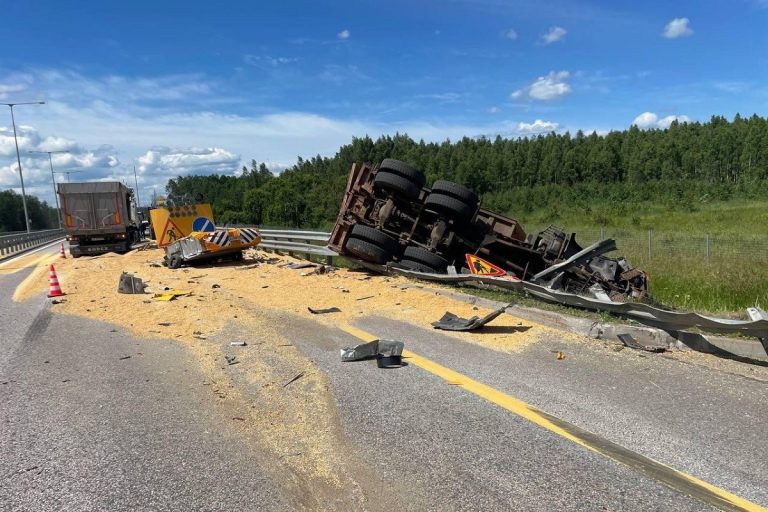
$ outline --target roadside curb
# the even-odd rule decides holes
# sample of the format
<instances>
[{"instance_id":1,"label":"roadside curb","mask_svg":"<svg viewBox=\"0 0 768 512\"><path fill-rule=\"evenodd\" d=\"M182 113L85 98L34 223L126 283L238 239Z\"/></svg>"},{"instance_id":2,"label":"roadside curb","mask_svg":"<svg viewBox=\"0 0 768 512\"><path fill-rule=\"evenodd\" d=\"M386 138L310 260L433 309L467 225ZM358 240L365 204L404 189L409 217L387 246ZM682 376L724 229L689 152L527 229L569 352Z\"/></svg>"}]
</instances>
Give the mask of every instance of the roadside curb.
<instances>
[{"instance_id":1,"label":"roadside curb","mask_svg":"<svg viewBox=\"0 0 768 512\"><path fill-rule=\"evenodd\" d=\"M620 334L630 334L641 344L651 347L659 347L676 350L691 350L723 356L733 356L755 360L768 361L768 357L759 341L745 340L679 331L666 331L659 328L602 321L576 317L553 311L548 311L520 305L510 305L504 310L509 314L522 319L539 323L552 328L568 331L587 337L620 343L617 337ZM421 285L409 284L403 288L417 288L453 298L458 301L491 309L496 309L505 305L505 303L460 292L439 289Z\"/></svg>"}]
</instances>

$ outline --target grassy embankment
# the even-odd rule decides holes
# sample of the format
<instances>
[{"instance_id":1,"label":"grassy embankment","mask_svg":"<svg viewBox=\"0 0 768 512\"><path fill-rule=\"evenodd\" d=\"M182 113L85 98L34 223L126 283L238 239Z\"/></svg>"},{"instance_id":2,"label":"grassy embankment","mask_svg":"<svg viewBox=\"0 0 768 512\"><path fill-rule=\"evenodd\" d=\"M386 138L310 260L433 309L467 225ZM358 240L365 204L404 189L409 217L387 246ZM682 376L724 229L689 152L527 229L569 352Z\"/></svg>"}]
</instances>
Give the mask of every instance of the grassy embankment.
<instances>
[{"instance_id":1,"label":"grassy embankment","mask_svg":"<svg viewBox=\"0 0 768 512\"><path fill-rule=\"evenodd\" d=\"M606 206L587 211L583 209L563 209L555 213L551 210L534 212L519 219L529 230L553 224L578 234L578 239L583 245L597 240L600 235L600 220L604 221L604 236L616 238L619 250L613 255L623 255L634 265L648 271L651 276L651 293L661 302L681 309L719 313L737 311L742 313L747 306L768 307L768 201L733 201L670 206L650 205L630 207L628 211L614 211ZM648 230L652 232L650 256L648 249ZM709 257L707 257L707 235L709 235Z\"/></svg>"}]
</instances>

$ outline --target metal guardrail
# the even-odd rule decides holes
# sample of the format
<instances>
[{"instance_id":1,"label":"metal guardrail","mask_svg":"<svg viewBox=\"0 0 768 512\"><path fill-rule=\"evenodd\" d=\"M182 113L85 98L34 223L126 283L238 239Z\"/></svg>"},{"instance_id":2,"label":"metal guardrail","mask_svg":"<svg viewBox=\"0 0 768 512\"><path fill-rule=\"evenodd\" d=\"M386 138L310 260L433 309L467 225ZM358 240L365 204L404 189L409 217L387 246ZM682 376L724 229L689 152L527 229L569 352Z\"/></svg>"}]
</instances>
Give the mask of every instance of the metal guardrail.
<instances>
[{"instance_id":1,"label":"metal guardrail","mask_svg":"<svg viewBox=\"0 0 768 512\"><path fill-rule=\"evenodd\" d=\"M332 264L333 257L338 257L339 255L326 247L331 233L325 232L290 230L284 230L258 229L262 237L262 242L257 246L261 249L266 249L274 251L304 254L308 259L310 255L326 257L326 264Z\"/></svg>"},{"instance_id":2,"label":"metal guardrail","mask_svg":"<svg viewBox=\"0 0 768 512\"><path fill-rule=\"evenodd\" d=\"M0 258L13 255L44 244L50 241L55 240L64 236L64 231L60 229L53 229L49 230L44 230L27 233L26 232L2 235L0 235Z\"/></svg>"},{"instance_id":3,"label":"metal guardrail","mask_svg":"<svg viewBox=\"0 0 768 512\"><path fill-rule=\"evenodd\" d=\"M679 331L684 329L697 328L706 332L729 334L737 333L758 338L768 354L768 314L757 308L750 308L749 314L750 320L735 320L710 317L693 313L684 313L667 311L644 304L618 303L561 292L533 282L473 275L428 274L361 262L364 266L381 273L389 274L393 272L416 278L448 283L460 281L474 281L503 288L526 292L536 297L549 301L584 309L599 311L609 311L620 316L633 319L647 325L665 330ZM289 230L260 230L263 239L259 247L279 251L326 256L329 264L338 254L325 247L331 233L321 232Z\"/></svg>"}]
</instances>

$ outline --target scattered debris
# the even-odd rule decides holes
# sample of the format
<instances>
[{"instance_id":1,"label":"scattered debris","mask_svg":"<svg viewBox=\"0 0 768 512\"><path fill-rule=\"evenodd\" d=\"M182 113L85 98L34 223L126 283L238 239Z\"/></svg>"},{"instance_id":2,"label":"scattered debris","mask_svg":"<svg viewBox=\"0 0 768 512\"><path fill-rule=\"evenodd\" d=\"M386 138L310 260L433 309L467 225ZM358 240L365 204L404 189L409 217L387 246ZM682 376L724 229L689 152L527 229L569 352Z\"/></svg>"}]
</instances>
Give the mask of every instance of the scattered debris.
<instances>
[{"instance_id":1,"label":"scattered debris","mask_svg":"<svg viewBox=\"0 0 768 512\"><path fill-rule=\"evenodd\" d=\"M308 306L308 311L313 314L323 314L341 312L341 310L337 307L333 307L322 309L316 309L309 307Z\"/></svg>"},{"instance_id":2,"label":"scattered debris","mask_svg":"<svg viewBox=\"0 0 768 512\"><path fill-rule=\"evenodd\" d=\"M211 287L213 289L217 289L222 287L218 284L214 283Z\"/></svg>"},{"instance_id":3,"label":"scattered debris","mask_svg":"<svg viewBox=\"0 0 768 512\"><path fill-rule=\"evenodd\" d=\"M161 268L162 266L162 264L157 261L150 261L148 264L148 266L157 268Z\"/></svg>"},{"instance_id":4,"label":"scattered debris","mask_svg":"<svg viewBox=\"0 0 768 512\"><path fill-rule=\"evenodd\" d=\"M368 299L376 297L373 295L369 295L371 296L365 296L354 299L357 301L367 300Z\"/></svg>"},{"instance_id":5,"label":"scattered debris","mask_svg":"<svg viewBox=\"0 0 768 512\"><path fill-rule=\"evenodd\" d=\"M283 385L284 388L297 380L305 375L305 372L301 371L303 372L301 372L292 378L284 384Z\"/></svg>"},{"instance_id":6,"label":"scattered debris","mask_svg":"<svg viewBox=\"0 0 768 512\"><path fill-rule=\"evenodd\" d=\"M145 294L145 289L148 285L142 281L142 279L126 272L122 272L119 279L118 289L118 293L129 294Z\"/></svg>"},{"instance_id":7,"label":"scattered debris","mask_svg":"<svg viewBox=\"0 0 768 512\"><path fill-rule=\"evenodd\" d=\"M638 343L630 334L626 333L617 335L620 341L627 347L632 349L644 351L654 353L662 353L666 351L666 349L662 347L647 347Z\"/></svg>"},{"instance_id":8,"label":"scattered debris","mask_svg":"<svg viewBox=\"0 0 768 512\"><path fill-rule=\"evenodd\" d=\"M509 305L504 305L481 318L477 316L473 316L468 319L461 318L450 312L446 312L440 320L432 323L434 328L439 329L453 331L471 331L482 327L502 314Z\"/></svg>"},{"instance_id":9,"label":"scattered debris","mask_svg":"<svg viewBox=\"0 0 768 512\"><path fill-rule=\"evenodd\" d=\"M241 417L234 417L231 419L238 421L245 421L245 418Z\"/></svg>"},{"instance_id":10,"label":"scattered debris","mask_svg":"<svg viewBox=\"0 0 768 512\"><path fill-rule=\"evenodd\" d=\"M159 322L158 325L167 327L172 325L171 324L170 322L169 322Z\"/></svg>"},{"instance_id":11,"label":"scattered debris","mask_svg":"<svg viewBox=\"0 0 768 512\"><path fill-rule=\"evenodd\" d=\"M238 346L242 347L247 346L247 343L245 341L237 340L238 341L234 341L230 342L230 346Z\"/></svg>"},{"instance_id":12,"label":"scattered debris","mask_svg":"<svg viewBox=\"0 0 768 512\"><path fill-rule=\"evenodd\" d=\"M267 288L270 286L268 285L264 285L260 287L263 289Z\"/></svg>"},{"instance_id":13,"label":"scattered debris","mask_svg":"<svg viewBox=\"0 0 768 512\"><path fill-rule=\"evenodd\" d=\"M349 293L349 289L345 288L341 286L335 286L334 289L338 289L339 290L343 293Z\"/></svg>"},{"instance_id":14,"label":"scattered debris","mask_svg":"<svg viewBox=\"0 0 768 512\"><path fill-rule=\"evenodd\" d=\"M402 362L402 353L404 346L403 342L391 340L375 340L367 343L360 344L354 347L341 349L340 353L342 362L357 361L371 359L376 359L379 368L394 368L404 366Z\"/></svg>"},{"instance_id":15,"label":"scattered debris","mask_svg":"<svg viewBox=\"0 0 768 512\"><path fill-rule=\"evenodd\" d=\"M564 360L566 357L564 353L560 351L557 351L556 354L556 359L559 360Z\"/></svg>"},{"instance_id":16,"label":"scattered debris","mask_svg":"<svg viewBox=\"0 0 768 512\"><path fill-rule=\"evenodd\" d=\"M236 268L239 270L252 269L257 267L260 265L257 263L252 263L254 264L250 264L239 267Z\"/></svg>"},{"instance_id":17,"label":"scattered debris","mask_svg":"<svg viewBox=\"0 0 768 512\"><path fill-rule=\"evenodd\" d=\"M232 365L237 364L240 362L236 360L236 356L225 356L225 360L226 360L228 365Z\"/></svg>"},{"instance_id":18,"label":"scattered debris","mask_svg":"<svg viewBox=\"0 0 768 512\"><path fill-rule=\"evenodd\" d=\"M129 356L124 356L119 358L119 360L124 360L129 359L133 356L127 355Z\"/></svg>"}]
</instances>

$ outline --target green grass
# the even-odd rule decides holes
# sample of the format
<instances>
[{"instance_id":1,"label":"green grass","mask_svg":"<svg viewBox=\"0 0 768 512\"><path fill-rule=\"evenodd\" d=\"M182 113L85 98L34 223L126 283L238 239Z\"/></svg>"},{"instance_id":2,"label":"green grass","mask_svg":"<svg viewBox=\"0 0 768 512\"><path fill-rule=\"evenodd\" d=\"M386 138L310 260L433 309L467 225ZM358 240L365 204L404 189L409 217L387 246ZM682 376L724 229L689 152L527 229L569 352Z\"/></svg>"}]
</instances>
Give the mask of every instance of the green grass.
<instances>
[{"instance_id":1,"label":"green grass","mask_svg":"<svg viewBox=\"0 0 768 512\"><path fill-rule=\"evenodd\" d=\"M618 250L612 256L623 255L634 265L647 271L651 277L650 292L660 302L679 309L710 313L743 312L749 306L768 306L768 229L768 201L752 201L735 200L727 202L711 202L673 206L641 205L624 212L624 208L596 207L590 210L566 209L553 215L543 211L535 212L522 222L530 232L552 224L577 234L577 238L584 246L600 238L601 226L596 220L603 220L603 236L617 239ZM651 255L648 249L648 230L652 230ZM709 238L709 255L706 249Z\"/></svg>"}]
</instances>

